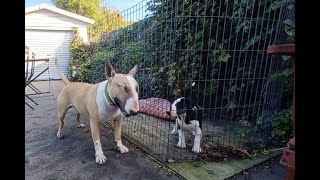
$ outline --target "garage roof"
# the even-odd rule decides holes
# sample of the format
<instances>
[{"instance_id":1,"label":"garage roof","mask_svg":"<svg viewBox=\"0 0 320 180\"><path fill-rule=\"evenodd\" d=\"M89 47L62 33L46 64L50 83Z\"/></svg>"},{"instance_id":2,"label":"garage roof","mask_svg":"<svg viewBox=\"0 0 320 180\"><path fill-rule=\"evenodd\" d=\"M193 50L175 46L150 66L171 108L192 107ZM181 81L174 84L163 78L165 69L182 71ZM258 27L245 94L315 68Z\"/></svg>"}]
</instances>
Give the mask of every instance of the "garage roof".
<instances>
[{"instance_id":1,"label":"garage roof","mask_svg":"<svg viewBox=\"0 0 320 180\"><path fill-rule=\"evenodd\" d=\"M31 7L25 9L25 14L31 13L37 11L45 9L53 12L57 13L73 18L87 23L92 24L95 22L94 20L77 14L73 13L70 12L44 3L44 4L39 5Z\"/></svg>"}]
</instances>

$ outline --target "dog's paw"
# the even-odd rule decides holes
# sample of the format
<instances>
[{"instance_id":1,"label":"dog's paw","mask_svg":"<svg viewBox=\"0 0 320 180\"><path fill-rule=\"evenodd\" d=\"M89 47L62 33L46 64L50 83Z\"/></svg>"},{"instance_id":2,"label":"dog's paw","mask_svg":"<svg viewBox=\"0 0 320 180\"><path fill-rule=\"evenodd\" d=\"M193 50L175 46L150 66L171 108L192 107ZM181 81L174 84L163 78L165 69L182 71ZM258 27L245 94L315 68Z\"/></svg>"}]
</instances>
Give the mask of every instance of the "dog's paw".
<instances>
[{"instance_id":1,"label":"dog's paw","mask_svg":"<svg viewBox=\"0 0 320 180\"><path fill-rule=\"evenodd\" d=\"M174 128L171 133L173 135L177 135L178 133Z\"/></svg>"},{"instance_id":2,"label":"dog's paw","mask_svg":"<svg viewBox=\"0 0 320 180\"><path fill-rule=\"evenodd\" d=\"M59 139L63 139L64 137L64 135L62 133L58 132L57 135L58 140Z\"/></svg>"},{"instance_id":3,"label":"dog's paw","mask_svg":"<svg viewBox=\"0 0 320 180\"><path fill-rule=\"evenodd\" d=\"M173 130L171 132L172 135L177 135L179 133Z\"/></svg>"},{"instance_id":4,"label":"dog's paw","mask_svg":"<svg viewBox=\"0 0 320 180\"><path fill-rule=\"evenodd\" d=\"M80 128L85 128L85 125L81 123L82 124L78 124L77 127Z\"/></svg>"},{"instance_id":5,"label":"dog's paw","mask_svg":"<svg viewBox=\"0 0 320 180\"><path fill-rule=\"evenodd\" d=\"M127 153L129 150L126 146L122 145L119 145L118 148L121 153Z\"/></svg>"},{"instance_id":6,"label":"dog's paw","mask_svg":"<svg viewBox=\"0 0 320 180\"><path fill-rule=\"evenodd\" d=\"M184 143L178 142L177 147L184 148L186 148L186 144Z\"/></svg>"},{"instance_id":7,"label":"dog's paw","mask_svg":"<svg viewBox=\"0 0 320 180\"><path fill-rule=\"evenodd\" d=\"M99 164L104 164L107 162L107 158L103 155L105 154L96 154L96 163Z\"/></svg>"},{"instance_id":8,"label":"dog's paw","mask_svg":"<svg viewBox=\"0 0 320 180\"><path fill-rule=\"evenodd\" d=\"M199 147L194 147L193 146L192 151L196 153L199 153L203 150Z\"/></svg>"}]
</instances>

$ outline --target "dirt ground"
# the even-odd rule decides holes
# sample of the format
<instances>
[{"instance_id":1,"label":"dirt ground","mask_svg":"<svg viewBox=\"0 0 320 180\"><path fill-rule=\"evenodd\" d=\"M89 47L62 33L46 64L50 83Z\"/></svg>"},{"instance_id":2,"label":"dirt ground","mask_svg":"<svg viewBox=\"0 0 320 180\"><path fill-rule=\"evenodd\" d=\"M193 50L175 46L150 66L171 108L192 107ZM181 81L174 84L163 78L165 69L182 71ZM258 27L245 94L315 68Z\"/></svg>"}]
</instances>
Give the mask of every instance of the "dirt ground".
<instances>
[{"instance_id":1,"label":"dirt ground","mask_svg":"<svg viewBox=\"0 0 320 180\"><path fill-rule=\"evenodd\" d=\"M42 179L97 179L114 179L118 180L127 179L168 179L172 180L183 179L171 171L163 167L154 161L147 155L130 143L123 139L124 143L129 149L129 153L122 154L115 148L114 137L114 133L110 130L106 128L101 128L101 141L103 150L108 160L107 165L99 165L95 163L94 148L90 131L88 132L84 129L76 127L75 113L73 109L70 109L65 120L64 139L60 140L56 138L58 123L56 109L56 99L64 84L60 81L52 81L53 93L49 94L37 95L30 96L40 105L35 105L27 99L25 100L36 109L32 110L27 106L25 106L25 162L25 176L27 180ZM48 82L38 82L33 85L45 92L49 90ZM88 119L80 118L88 128L89 126ZM26 93L32 93L31 89L26 89Z\"/></svg>"}]
</instances>

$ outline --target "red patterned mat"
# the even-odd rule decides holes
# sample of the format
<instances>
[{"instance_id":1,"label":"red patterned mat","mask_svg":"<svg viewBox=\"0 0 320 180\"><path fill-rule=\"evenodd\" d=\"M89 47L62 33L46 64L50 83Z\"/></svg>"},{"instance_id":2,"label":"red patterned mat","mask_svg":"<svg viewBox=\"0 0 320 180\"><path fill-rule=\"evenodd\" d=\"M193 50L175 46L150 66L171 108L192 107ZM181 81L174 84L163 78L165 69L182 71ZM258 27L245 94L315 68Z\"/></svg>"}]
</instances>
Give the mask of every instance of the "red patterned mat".
<instances>
[{"instance_id":1,"label":"red patterned mat","mask_svg":"<svg viewBox=\"0 0 320 180\"><path fill-rule=\"evenodd\" d=\"M150 98L148 99L143 99L139 100L140 109L140 113L142 113L159 118L170 120L168 115L165 112L170 110L170 102L167 100L159 98Z\"/></svg>"}]
</instances>

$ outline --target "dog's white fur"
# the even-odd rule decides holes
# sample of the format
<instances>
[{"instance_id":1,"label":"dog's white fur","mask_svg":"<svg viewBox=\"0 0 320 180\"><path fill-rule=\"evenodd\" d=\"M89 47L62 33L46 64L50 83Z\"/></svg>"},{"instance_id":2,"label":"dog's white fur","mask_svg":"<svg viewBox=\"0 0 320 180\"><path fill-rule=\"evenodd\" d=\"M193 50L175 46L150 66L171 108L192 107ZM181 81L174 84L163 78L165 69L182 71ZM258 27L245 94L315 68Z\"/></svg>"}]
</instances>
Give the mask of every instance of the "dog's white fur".
<instances>
[{"instance_id":1,"label":"dog's white fur","mask_svg":"<svg viewBox=\"0 0 320 180\"><path fill-rule=\"evenodd\" d=\"M111 106L110 102L108 102L108 101L105 94L105 87L107 83L107 80L104 81L100 83L97 90L96 101L99 112L99 114L100 118L106 120L111 119L122 116L121 112L119 108L115 106Z\"/></svg>"},{"instance_id":2,"label":"dog's white fur","mask_svg":"<svg viewBox=\"0 0 320 180\"><path fill-rule=\"evenodd\" d=\"M138 96L137 91L133 91L132 94L133 92L133 96L129 98L126 102L126 105L124 109L128 112L133 108L135 107L134 104L134 103L138 101ZM131 76L127 75L125 77L127 78L131 87L131 89L135 89L136 80Z\"/></svg>"}]
</instances>

